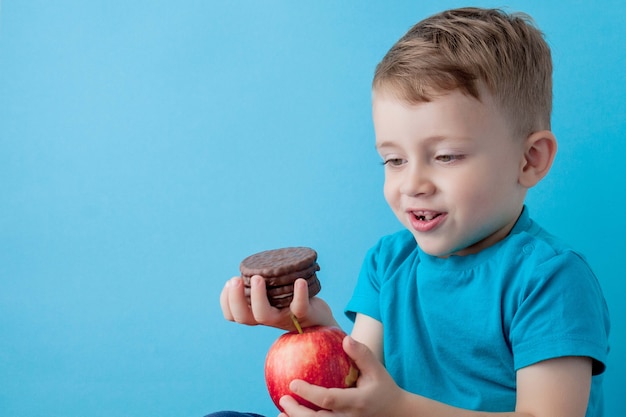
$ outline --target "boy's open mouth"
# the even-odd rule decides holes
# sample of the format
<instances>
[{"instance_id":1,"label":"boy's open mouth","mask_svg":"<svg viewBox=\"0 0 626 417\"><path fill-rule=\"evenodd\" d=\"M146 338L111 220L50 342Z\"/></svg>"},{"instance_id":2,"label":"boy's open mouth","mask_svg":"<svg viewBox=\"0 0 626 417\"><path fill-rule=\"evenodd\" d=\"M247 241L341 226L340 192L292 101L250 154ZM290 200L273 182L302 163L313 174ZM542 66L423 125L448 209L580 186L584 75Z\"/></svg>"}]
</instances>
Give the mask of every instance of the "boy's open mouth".
<instances>
[{"instance_id":1,"label":"boy's open mouth","mask_svg":"<svg viewBox=\"0 0 626 417\"><path fill-rule=\"evenodd\" d=\"M430 221L440 216L443 213L433 212L420 211L416 211L411 213L417 218L415 219L422 221Z\"/></svg>"},{"instance_id":2,"label":"boy's open mouth","mask_svg":"<svg viewBox=\"0 0 626 417\"><path fill-rule=\"evenodd\" d=\"M409 220L413 229L419 232L427 232L433 230L443 223L448 215L444 212L439 212L424 210L417 210L408 212L410 216Z\"/></svg>"}]
</instances>

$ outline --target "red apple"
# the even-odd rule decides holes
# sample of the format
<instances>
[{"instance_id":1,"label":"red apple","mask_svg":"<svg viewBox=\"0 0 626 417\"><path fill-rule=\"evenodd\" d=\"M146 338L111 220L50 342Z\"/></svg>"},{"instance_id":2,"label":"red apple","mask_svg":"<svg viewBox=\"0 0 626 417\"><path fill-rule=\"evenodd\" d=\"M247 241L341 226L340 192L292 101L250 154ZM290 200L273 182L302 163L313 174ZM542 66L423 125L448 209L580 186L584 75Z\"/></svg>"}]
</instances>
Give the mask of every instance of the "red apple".
<instances>
[{"instance_id":1,"label":"red apple","mask_svg":"<svg viewBox=\"0 0 626 417\"><path fill-rule=\"evenodd\" d=\"M296 331L286 333L279 337L270 348L267 355L265 365L265 378L270 397L278 408L283 411L279 404L279 399L285 395L291 395L301 404L315 410L320 410L320 408L292 393L289 388L290 382L295 379L300 379L316 385L331 388L346 388L355 386L358 375L358 370L352 359L343 351L342 342L346 335L340 328L325 326L315 326L303 329L303 334Z\"/></svg>"}]
</instances>

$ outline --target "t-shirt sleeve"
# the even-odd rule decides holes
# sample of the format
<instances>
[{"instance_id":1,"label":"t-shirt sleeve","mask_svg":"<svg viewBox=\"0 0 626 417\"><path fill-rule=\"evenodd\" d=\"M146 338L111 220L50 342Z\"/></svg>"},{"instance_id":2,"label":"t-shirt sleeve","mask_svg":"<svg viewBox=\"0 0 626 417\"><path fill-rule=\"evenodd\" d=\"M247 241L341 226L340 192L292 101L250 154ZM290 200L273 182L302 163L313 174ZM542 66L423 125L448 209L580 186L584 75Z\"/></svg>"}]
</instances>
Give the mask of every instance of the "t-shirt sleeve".
<instances>
[{"instance_id":1,"label":"t-shirt sleeve","mask_svg":"<svg viewBox=\"0 0 626 417\"><path fill-rule=\"evenodd\" d=\"M569 251L558 255L539 265L535 270L527 288L520 294L521 300L512 322L509 336L516 370L544 360L567 356L585 356L593 359L593 374L597 375L604 371L609 348L608 344L609 322L608 309L597 279L585 261L575 252Z\"/></svg>"},{"instance_id":2,"label":"t-shirt sleeve","mask_svg":"<svg viewBox=\"0 0 626 417\"><path fill-rule=\"evenodd\" d=\"M381 250L382 241L380 241L368 251L364 259L353 294L345 309L345 314L350 320L354 321L356 317L356 313L364 314L377 320L381 321L380 300L380 294L381 280L378 268L379 255Z\"/></svg>"},{"instance_id":3,"label":"t-shirt sleeve","mask_svg":"<svg viewBox=\"0 0 626 417\"><path fill-rule=\"evenodd\" d=\"M417 255L416 241L410 232L404 230L383 237L366 253L354 291L345 311L348 318L354 321L357 313L363 314L382 322L383 313L381 309L381 289L394 273L402 273L407 263L412 261Z\"/></svg>"}]
</instances>

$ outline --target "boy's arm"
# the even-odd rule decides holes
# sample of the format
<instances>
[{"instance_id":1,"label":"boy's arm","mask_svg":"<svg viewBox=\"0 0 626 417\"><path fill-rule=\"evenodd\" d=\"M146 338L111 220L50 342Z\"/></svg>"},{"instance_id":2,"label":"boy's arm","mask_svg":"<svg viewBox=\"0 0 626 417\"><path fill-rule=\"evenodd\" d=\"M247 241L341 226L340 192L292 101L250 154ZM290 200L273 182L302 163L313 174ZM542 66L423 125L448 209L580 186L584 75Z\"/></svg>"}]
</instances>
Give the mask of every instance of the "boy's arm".
<instances>
[{"instance_id":1,"label":"boy's arm","mask_svg":"<svg viewBox=\"0 0 626 417\"><path fill-rule=\"evenodd\" d=\"M486 417L490 416L511 417L584 417L586 413L590 391L592 368L592 362L590 358L582 357L562 357L541 362L519 370L517 374L517 403L515 412L496 413L478 412L460 409L421 397L408 394L407 399L400 414L393 414L402 416L419 415L438 417Z\"/></svg>"},{"instance_id":2,"label":"boy's arm","mask_svg":"<svg viewBox=\"0 0 626 417\"><path fill-rule=\"evenodd\" d=\"M364 314L357 313L351 335L355 340L367 346L373 353L376 358L382 363L384 363L383 356L383 326L381 322Z\"/></svg>"},{"instance_id":3,"label":"boy's arm","mask_svg":"<svg viewBox=\"0 0 626 417\"><path fill-rule=\"evenodd\" d=\"M534 417L553 416L573 417L577 416L584 417L588 404L591 386L592 368L592 359L587 357L564 357L547 360L521 369L517 372L517 398L516 411L525 412Z\"/></svg>"}]
</instances>

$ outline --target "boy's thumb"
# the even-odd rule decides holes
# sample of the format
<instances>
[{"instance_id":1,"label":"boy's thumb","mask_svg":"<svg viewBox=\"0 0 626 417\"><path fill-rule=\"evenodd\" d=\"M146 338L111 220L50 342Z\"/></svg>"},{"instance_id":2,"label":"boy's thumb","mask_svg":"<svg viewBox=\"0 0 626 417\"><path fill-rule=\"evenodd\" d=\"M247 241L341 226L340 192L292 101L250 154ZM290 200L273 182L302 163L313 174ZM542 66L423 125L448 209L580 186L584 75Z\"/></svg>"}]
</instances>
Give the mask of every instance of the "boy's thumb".
<instances>
[{"instance_id":1,"label":"boy's thumb","mask_svg":"<svg viewBox=\"0 0 626 417\"><path fill-rule=\"evenodd\" d=\"M377 366L382 366L372 351L364 344L357 341L350 336L346 336L343 341L343 346L344 350L355 363L361 374L368 372Z\"/></svg>"}]
</instances>

